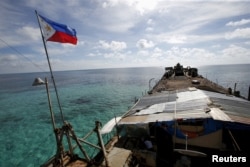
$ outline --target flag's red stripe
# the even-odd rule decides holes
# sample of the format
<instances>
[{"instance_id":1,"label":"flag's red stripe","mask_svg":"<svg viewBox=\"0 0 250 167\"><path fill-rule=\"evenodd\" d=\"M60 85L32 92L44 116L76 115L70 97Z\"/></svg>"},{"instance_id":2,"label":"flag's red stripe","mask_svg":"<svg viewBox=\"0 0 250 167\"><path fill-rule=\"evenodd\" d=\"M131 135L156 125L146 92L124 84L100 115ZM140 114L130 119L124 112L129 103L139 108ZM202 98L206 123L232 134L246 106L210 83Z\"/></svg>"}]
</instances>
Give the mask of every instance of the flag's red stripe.
<instances>
[{"instance_id":1,"label":"flag's red stripe","mask_svg":"<svg viewBox=\"0 0 250 167\"><path fill-rule=\"evenodd\" d=\"M74 36L72 36L68 34L62 32L56 31L54 35L53 35L48 39L46 40L49 41L57 42L66 43L71 43L76 45L77 43L77 38Z\"/></svg>"}]
</instances>

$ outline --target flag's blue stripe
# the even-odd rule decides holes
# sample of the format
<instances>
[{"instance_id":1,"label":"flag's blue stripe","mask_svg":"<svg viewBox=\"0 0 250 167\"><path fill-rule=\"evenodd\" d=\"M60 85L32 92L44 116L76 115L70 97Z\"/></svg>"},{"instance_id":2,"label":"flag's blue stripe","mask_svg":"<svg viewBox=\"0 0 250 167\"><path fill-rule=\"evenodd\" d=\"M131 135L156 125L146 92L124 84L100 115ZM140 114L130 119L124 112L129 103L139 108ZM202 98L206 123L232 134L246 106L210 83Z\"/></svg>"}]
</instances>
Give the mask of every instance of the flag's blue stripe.
<instances>
[{"instance_id":1,"label":"flag's blue stripe","mask_svg":"<svg viewBox=\"0 0 250 167\"><path fill-rule=\"evenodd\" d=\"M57 23L47 18L40 15L39 16L49 24L57 31L63 32L72 36L76 36L76 30L70 27L67 27L69 26L63 24Z\"/></svg>"}]
</instances>

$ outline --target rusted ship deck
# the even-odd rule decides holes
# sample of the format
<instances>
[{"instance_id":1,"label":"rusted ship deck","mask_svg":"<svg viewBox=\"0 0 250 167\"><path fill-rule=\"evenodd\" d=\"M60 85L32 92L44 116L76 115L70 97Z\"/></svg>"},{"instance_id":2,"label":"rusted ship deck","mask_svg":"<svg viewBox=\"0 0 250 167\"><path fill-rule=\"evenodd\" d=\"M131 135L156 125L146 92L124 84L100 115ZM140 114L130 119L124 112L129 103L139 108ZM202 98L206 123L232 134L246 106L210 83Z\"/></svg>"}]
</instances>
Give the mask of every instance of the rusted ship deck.
<instances>
[{"instance_id":1,"label":"rusted ship deck","mask_svg":"<svg viewBox=\"0 0 250 167\"><path fill-rule=\"evenodd\" d=\"M249 141L250 139L250 102L240 96L239 92L235 91L230 88L225 88L199 75L197 69L189 67L185 68L178 63L175 67L165 67L166 71L158 83L144 96L139 99L123 116L114 118L107 123L100 131L98 124L93 131L97 132L98 136L99 145L94 147L100 149L99 154L93 159L80 158L72 154L66 157L63 151L60 158L56 158L66 162L57 162L53 159L43 166L85 166L100 167L104 166L117 167L123 166L127 167L142 166L153 167L158 166L162 166L158 164L160 154L157 147L161 147L157 143L159 139L156 135L154 128L156 124L167 124L171 133L174 142L173 149L174 155L171 165L168 161L163 166L169 165L182 166L206 166L210 157L211 153L223 151L245 151L250 149ZM101 136L109 133L115 130L116 134L104 146ZM75 136L72 138L77 142L79 147L83 149L80 142L84 142L85 137L80 139ZM152 143L152 148L149 149L145 147L145 139ZM69 129L69 134L74 134L73 129ZM166 161L163 157L163 161Z\"/></svg>"},{"instance_id":2,"label":"rusted ship deck","mask_svg":"<svg viewBox=\"0 0 250 167\"><path fill-rule=\"evenodd\" d=\"M167 69L164 75L163 76L150 92L152 94L157 92L166 91L170 91L184 89L190 87L195 87L198 89L216 92L227 94L228 93L232 93L232 89L230 92L230 88L225 88L207 79L200 75L198 75L198 73L197 69L193 70L196 71L191 73L191 71L195 68L185 68L185 69L179 64L177 64L176 69L170 68L170 67L165 69ZM174 71L175 70L180 70L184 72L178 74L177 76Z\"/></svg>"}]
</instances>

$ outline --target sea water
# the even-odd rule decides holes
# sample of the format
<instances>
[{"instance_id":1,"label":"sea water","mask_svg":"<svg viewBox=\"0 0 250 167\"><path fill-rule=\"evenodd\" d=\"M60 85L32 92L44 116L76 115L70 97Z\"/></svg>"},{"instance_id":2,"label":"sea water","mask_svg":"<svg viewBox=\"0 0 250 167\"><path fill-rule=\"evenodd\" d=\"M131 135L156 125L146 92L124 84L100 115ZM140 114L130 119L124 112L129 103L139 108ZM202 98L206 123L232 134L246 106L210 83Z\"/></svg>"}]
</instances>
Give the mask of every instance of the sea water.
<instances>
[{"instance_id":1,"label":"sea water","mask_svg":"<svg viewBox=\"0 0 250 167\"><path fill-rule=\"evenodd\" d=\"M239 64L237 65L217 65L203 66L198 69L199 74L226 88L231 88L236 91L240 91L240 95L246 98L248 98L248 94L250 83L250 64Z\"/></svg>"},{"instance_id":2,"label":"sea water","mask_svg":"<svg viewBox=\"0 0 250 167\"><path fill-rule=\"evenodd\" d=\"M55 119L56 127L61 127L62 121L53 85L51 80L50 73L5 74L0 74L0 138L0 166L16 166L20 167L39 166L56 153L56 145L50 115L46 90L45 85L35 86L31 86L34 78L39 77L43 79L47 76L49 83L49 89L52 105L52 109L55 115ZM54 76L62 109L64 120L71 123L78 137L83 137L95 127L95 121L99 121L104 124L113 117L122 115L134 104L135 100L147 92L161 77L164 72L164 68L135 68L103 69L54 72ZM250 79L250 65L227 65L223 66L205 66L199 68L199 73L204 76L223 86L232 87L237 83L237 88L243 96L247 96ZM89 155L94 157L94 151L87 148Z\"/></svg>"}]
</instances>

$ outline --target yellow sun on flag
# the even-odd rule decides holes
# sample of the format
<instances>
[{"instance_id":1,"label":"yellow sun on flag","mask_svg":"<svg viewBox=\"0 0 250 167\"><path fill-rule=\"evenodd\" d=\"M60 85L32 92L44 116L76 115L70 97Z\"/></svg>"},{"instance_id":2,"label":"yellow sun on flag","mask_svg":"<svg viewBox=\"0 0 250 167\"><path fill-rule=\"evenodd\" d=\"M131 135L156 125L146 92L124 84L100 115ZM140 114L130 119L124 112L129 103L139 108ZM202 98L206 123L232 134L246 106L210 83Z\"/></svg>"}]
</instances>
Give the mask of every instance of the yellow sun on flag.
<instances>
[{"instance_id":1,"label":"yellow sun on flag","mask_svg":"<svg viewBox=\"0 0 250 167\"><path fill-rule=\"evenodd\" d=\"M52 30L50 26L49 26L47 23L45 27L46 31L50 32Z\"/></svg>"}]
</instances>

